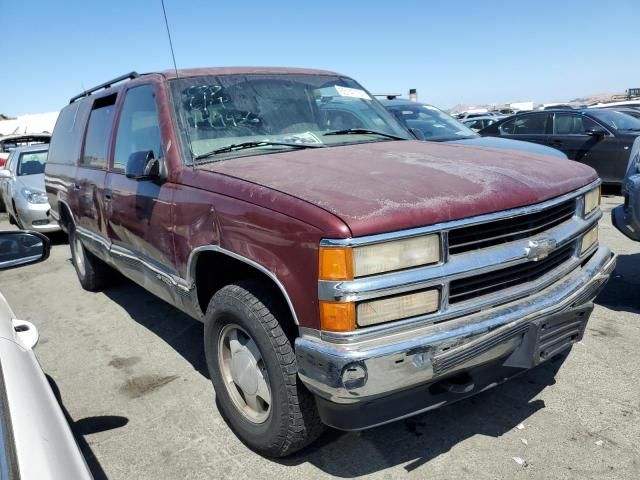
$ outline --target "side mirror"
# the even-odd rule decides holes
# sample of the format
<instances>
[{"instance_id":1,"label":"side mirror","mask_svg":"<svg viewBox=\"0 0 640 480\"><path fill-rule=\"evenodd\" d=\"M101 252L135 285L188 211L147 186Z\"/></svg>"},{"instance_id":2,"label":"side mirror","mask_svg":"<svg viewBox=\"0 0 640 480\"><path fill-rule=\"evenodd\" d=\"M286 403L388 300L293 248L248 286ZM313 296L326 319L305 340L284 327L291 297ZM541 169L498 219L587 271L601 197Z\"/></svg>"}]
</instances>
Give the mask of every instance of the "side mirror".
<instances>
[{"instance_id":1,"label":"side mirror","mask_svg":"<svg viewBox=\"0 0 640 480\"><path fill-rule=\"evenodd\" d=\"M2 231L0 234L0 270L3 270L39 262L48 258L50 251L50 240L44 235L36 232L24 231Z\"/></svg>"},{"instance_id":2,"label":"side mirror","mask_svg":"<svg viewBox=\"0 0 640 480\"><path fill-rule=\"evenodd\" d=\"M600 128L594 128L587 130L585 133L590 136L598 138L601 138L607 135L608 133L604 130Z\"/></svg>"},{"instance_id":3,"label":"side mirror","mask_svg":"<svg viewBox=\"0 0 640 480\"><path fill-rule=\"evenodd\" d=\"M10 170L6 169L0 169L0 179L2 179L11 178L12 176Z\"/></svg>"},{"instance_id":4,"label":"side mirror","mask_svg":"<svg viewBox=\"0 0 640 480\"><path fill-rule=\"evenodd\" d=\"M409 128L410 133L418 140L424 141L425 139L424 133L420 130L416 128Z\"/></svg>"},{"instance_id":5,"label":"side mirror","mask_svg":"<svg viewBox=\"0 0 640 480\"><path fill-rule=\"evenodd\" d=\"M146 151L140 151L132 153L129 158L126 165L125 172L126 177L137 180L143 180L147 179L155 181L164 181L166 178L166 171L164 162L159 159L154 158L153 151L150 150Z\"/></svg>"}]
</instances>

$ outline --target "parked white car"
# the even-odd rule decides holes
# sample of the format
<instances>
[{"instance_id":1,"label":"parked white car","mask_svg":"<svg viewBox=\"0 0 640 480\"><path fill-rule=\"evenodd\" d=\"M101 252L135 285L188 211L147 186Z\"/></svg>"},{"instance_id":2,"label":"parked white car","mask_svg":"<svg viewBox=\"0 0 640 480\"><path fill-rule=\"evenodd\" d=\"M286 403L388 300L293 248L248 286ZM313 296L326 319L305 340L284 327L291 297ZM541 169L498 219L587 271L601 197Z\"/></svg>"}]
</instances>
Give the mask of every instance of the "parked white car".
<instances>
[{"instance_id":1,"label":"parked white car","mask_svg":"<svg viewBox=\"0 0 640 480\"><path fill-rule=\"evenodd\" d=\"M38 480L69 479L92 479L91 475L58 402L32 350L38 341L38 331L32 323L17 319L4 297L0 292L0 443L2 447L0 454L0 479ZM49 254L49 239L40 233L20 231L0 231L0 270L38 262L47 258Z\"/></svg>"},{"instance_id":2,"label":"parked white car","mask_svg":"<svg viewBox=\"0 0 640 480\"><path fill-rule=\"evenodd\" d=\"M4 169L0 169L0 192L6 210L10 217L10 221L22 229L26 228L44 233L54 232L60 230L58 223L49 216L50 208L45 190L44 177L44 171L48 150L48 144L24 147L18 147L11 152Z\"/></svg>"}]
</instances>

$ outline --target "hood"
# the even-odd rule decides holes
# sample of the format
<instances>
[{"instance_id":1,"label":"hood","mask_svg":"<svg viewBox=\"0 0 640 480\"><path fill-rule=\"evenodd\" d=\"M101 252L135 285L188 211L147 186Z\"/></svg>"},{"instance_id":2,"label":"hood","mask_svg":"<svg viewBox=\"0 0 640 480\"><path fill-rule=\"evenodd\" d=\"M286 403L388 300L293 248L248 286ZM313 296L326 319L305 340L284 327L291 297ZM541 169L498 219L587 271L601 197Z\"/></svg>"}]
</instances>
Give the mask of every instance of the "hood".
<instances>
[{"instance_id":1,"label":"hood","mask_svg":"<svg viewBox=\"0 0 640 480\"><path fill-rule=\"evenodd\" d=\"M529 142L497 137L478 137L474 138L456 140L449 142L465 145L499 149L505 149L552 156L566 160L568 157L562 152L554 148Z\"/></svg>"},{"instance_id":2,"label":"hood","mask_svg":"<svg viewBox=\"0 0 640 480\"><path fill-rule=\"evenodd\" d=\"M202 167L214 172L235 177L295 196L330 212L344 221L354 236L387 232L475 216L537 203L577 189L597 179L595 171L589 167L572 161L559 162L552 157L502 150L496 150L430 142L408 141L384 141L348 146L301 150L236 158L209 164Z\"/></svg>"},{"instance_id":3,"label":"hood","mask_svg":"<svg viewBox=\"0 0 640 480\"><path fill-rule=\"evenodd\" d=\"M45 192L44 174L35 174L31 175L24 175L16 177L16 182L24 188L35 191Z\"/></svg>"}]
</instances>

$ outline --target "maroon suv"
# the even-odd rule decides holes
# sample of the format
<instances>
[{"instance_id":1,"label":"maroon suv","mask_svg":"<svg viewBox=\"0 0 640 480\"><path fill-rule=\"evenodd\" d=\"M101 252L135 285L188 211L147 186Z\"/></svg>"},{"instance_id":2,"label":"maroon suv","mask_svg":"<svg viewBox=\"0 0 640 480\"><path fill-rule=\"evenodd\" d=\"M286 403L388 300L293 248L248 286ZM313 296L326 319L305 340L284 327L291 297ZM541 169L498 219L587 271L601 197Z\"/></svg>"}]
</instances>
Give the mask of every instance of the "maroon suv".
<instances>
[{"instance_id":1,"label":"maroon suv","mask_svg":"<svg viewBox=\"0 0 640 480\"><path fill-rule=\"evenodd\" d=\"M316 439L324 424L347 430L363 429L441 406L481 391L551 358L581 339L596 296L616 263L609 249L598 244L599 179L591 167L538 155L416 141L363 87L349 77L325 71L269 68L217 68L123 76L78 95L62 110L53 134L45 173L52 214L69 234L73 262L82 286L90 291L103 287L113 268L204 323L206 360L222 412L238 436L251 447L270 456L286 455Z\"/></svg>"}]
</instances>

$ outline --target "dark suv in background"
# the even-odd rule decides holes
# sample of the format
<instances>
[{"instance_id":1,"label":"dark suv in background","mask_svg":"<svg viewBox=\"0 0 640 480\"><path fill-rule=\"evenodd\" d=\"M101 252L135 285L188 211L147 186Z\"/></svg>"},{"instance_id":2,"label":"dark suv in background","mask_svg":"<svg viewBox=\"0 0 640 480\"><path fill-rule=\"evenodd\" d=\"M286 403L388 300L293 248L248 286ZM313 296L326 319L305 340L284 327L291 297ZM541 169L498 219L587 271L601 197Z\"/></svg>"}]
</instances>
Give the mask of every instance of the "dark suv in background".
<instances>
[{"instance_id":1,"label":"dark suv in background","mask_svg":"<svg viewBox=\"0 0 640 480\"><path fill-rule=\"evenodd\" d=\"M480 135L521 140L542 144L561 150L571 159L593 167L598 173L604 184L622 185L633 145L640 136L640 120L620 112L606 109L562 109L516 114L479 131Z\"/></svg>"}]
</instances>

